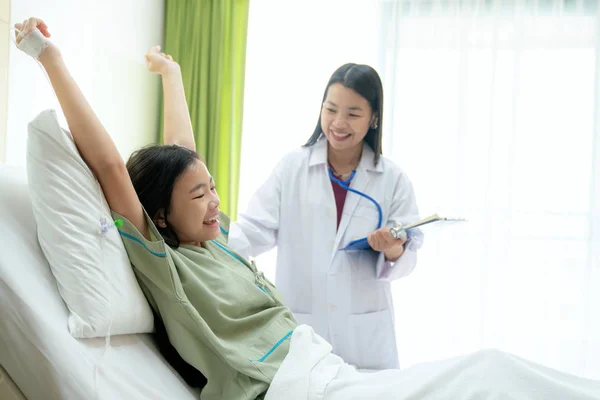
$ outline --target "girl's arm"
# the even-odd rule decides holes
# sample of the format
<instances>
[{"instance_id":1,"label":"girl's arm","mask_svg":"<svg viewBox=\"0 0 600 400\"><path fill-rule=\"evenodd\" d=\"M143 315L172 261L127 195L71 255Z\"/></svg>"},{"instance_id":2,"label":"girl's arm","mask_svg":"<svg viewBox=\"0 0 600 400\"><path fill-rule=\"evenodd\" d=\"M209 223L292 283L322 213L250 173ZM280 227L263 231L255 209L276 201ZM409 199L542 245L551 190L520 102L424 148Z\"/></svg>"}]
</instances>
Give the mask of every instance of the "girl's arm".
<instances>
[{"instance_id":1,"label":"girl's arm","mask_svg":"<svg viewBox=\"0 0 600 400\"><path fill-rule=\"evenodd\" d=\"M146 60L149 71L161 75L162 79L164 106L164 136L163 140L164 144L177 144L196 152L194 136L184 89L180 67L170 56L160 52L160 46L155 46L146 55Z\"/></svg>"},{"instance_id":2,"label":"girl's arm","mask_svg":"<svg viewBox=\"0 0 600 400\"><path fill-rule=\"evenodd\" d=\"M144 215L143 210L123 161L111 138L85 98L83 94L66 67L64 60L57 46L48 40L50 36L46 24L38 18L30 18L22 24L16 24L15 28L20 32L17 36L17 45L31 56L38 58L48 75L53 88L59 101L75 143L83 159L98 179L108 203L111 208L132 222L135 226L145 237L149 239L148 227ZM38 49L42 52L37 54L31 49Z\"/></svg>"}]
</instances>

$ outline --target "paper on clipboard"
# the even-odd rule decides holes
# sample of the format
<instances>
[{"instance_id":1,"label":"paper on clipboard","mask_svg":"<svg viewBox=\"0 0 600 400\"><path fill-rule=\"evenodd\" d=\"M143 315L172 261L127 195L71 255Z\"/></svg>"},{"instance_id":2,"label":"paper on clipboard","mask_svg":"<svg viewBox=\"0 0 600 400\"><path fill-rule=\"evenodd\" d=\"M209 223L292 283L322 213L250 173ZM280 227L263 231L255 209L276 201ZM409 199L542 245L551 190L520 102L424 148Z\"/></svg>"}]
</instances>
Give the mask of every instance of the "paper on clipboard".
<instances>
[{"instance_id":1,"label":"paper on clipboard","mask_svg":"<svg viewBox=\"0 0 600 400\"><path fill-rule=\"evenodd\" d=\"M422 227L427 226L432 226L436 225L439 226L443 225L444 226L462 222L466 222L466 219L460 218L453 218L441 217L437 214L433 214L423 219L408 224L403 227L409 237L419 233ZM372 250L366 238L362 238L353 241L340 250Z\"/></svg>"},{"instance_id":2,"label":"paper on clipboard","mask_svg":"<svg viewBox=\"0 0 600 400\"><path fill-rule=\"evenodd\" d=\"M416 230L416 228L420 228L427 225L442 225L444 226L448 225L462 222L466 222L466 219L460 218L453 218L441 217L437 214L433 214L433 215L412 223L402 226L408 232Z\"/></svg>"}]
</instances>

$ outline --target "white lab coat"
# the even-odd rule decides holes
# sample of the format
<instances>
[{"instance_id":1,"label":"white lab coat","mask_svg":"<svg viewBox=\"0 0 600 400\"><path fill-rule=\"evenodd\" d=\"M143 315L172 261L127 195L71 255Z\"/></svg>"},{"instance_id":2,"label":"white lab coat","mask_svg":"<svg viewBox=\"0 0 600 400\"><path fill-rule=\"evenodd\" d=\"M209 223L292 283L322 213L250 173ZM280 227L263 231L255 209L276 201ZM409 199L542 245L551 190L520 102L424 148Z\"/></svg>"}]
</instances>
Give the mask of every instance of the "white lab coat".
<instances>
[{"instance_id":1,"label":"white lab coat","mask_svg":"<svg viewBox=\"0 0 600 400\"><path fill-rule=\"evenodd\" d=\"M377 228L378 214L373 202L348 191L339 228L336 232L337 215L333 191L327 168L327 141L321 138L313 147L301 148L286 155L267 180L252 197L247 209L230 228L228 244L242 255L254 257L277 246L276 285L300 324L307 324L333 345L333 352L349 363L365 369L398 368L398 362L390 281L407 275L414 269L416 262L416 251L422 243L422 235L409 238L403 255L394 263L386 262L383 254L364 250L351 252L340 250L352 240L363 237ZM365 143L361 160L350 186L374 198L382 206L384 223L390 226L396 221L406 224L419 218L412 184L400 168L384 157L374 166L374 151Z\"/></svg>"}]
</instances>

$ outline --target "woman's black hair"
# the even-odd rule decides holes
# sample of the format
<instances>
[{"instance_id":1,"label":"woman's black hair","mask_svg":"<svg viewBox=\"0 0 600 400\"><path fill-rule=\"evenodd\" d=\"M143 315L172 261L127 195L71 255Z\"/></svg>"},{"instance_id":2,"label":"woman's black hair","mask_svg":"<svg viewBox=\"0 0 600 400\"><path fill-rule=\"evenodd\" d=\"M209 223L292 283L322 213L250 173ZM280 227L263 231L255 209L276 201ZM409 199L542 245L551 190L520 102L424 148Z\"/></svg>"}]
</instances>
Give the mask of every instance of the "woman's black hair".
<instances>
[{"instance_id":1,"label":"woman's black hair","mask_svg":"<svg viewBox=\"0 0 600 400\"><path fill-rule=\"evenodd\" d=\"M177 249L179 245L179 240L176 234L170 226L166 218L169 213L172 193L176 181L184 171L197 161L201 159L196 152L178 145L151 145L138 150L131 155L126 165L130 177L139 199L150 218L154 218L160 209L164 210L166 227L162 228L157 226L158 231L164 239L166 244Z\"/></svg>"},{"instance_id":2,"label":"woman's black hair","mask_svg":"<svg viewBox=\"0 0 600 400\"><path fill-rule=\"evenodd\" d=\"M169 225L166 216L168 215L174 185L183 172L201 158L193 151L177 145L151 145L134 152L129 159L126 166L135 190L140 201L150 218L154 218L159 210L163 209L167 226L163 228L157 227L166 244L177 249L179 245L179 240L175 232ZM153 309L155 331L154 338L161 354L186 382L190 386L194 388L203 388L207 382L206 377L198 370L184 360L173 346L169 340L167 331L158 311Z\"/></svg>"},{"instance_id":3,"label":"woman's black hair","mask_svg":"<svg viewBox=\"0 0 600 400\"><path fill-rule=\"evenodd\" d=\"M371 147L375 154L375 164L377 164L382 153L382 131L383 109L383 88L381 80L375 69L367 65L348 63L338 68L332 75L327 85L323 96L322 107L327 95L330 86L336 83L340 83L345 87L355 91L369 102L373 115L376 115L377 121L376 127L370 126L364 140ZM315 130L304 146L312 146L317 142L323 133L321 125L320 114Z\"/></svg>"}]
</instances>

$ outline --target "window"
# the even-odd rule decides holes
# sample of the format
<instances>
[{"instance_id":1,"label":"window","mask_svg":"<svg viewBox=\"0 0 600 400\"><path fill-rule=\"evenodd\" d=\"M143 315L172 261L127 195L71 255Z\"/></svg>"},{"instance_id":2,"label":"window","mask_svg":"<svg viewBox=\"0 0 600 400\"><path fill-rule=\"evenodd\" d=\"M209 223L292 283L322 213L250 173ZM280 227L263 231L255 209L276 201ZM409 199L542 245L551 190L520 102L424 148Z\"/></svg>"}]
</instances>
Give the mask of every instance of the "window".
<instances>
[{"instance_id":1,"label":"window","mask_svg":"<svg viewBox=\"0 0 600 400\"><path fill-rule=\"evenodd\" d=\"M352 59L378 68L385 85L384 128L384 154L403 168L414 184L422 217L435 212L469 218L468 224L428 232L413 275L393 283L398 342L402 366L442 358L493 346L581 376L600 379L600 324L597 320L600 288L600 135L598 127L600 31L598 1L511 1L507 0L455 1L305 2L296 10L269 0L254 1L250 14L240 202L243 211L250 196L285 152L304 143L314 128L324 87L334 68ZM259 266L274 275L274 252L259 259ZM266 15L283 15L278 21L267 20ZM264 152L265 143L272 144L276 151Z\"/></svg>"}]
</instances>

